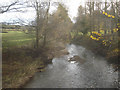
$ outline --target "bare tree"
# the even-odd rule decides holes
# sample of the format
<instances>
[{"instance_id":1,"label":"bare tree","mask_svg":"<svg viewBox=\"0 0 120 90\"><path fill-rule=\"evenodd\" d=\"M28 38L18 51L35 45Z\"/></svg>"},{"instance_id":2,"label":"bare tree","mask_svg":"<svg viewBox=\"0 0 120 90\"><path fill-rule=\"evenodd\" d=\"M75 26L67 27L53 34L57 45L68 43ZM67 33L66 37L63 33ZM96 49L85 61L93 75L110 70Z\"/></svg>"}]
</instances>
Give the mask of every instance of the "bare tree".
<instances>
[{"instance_id":1,"label":"bare tree","mask_svg":"<svg viewBox=\"0 0 120 90\"><path fill-rule=\"evenodd\" d=\"M46 29L48 21L48 15L50 7L50 1L48 2L41 2L36 0L36 1L31 2L31 7L33 7L35 9L36 13L36 21L35 19L36 23L36 26L35 24L36 28L36 42L35 47L38 48L39 46L39 41L42 37L43 41L43 46L45 46L46 42Z\"/></svg>"},{"instance_id":2,"label":"bare tree","mask_svg":"<svg viewBox=\"0 0 120 90\"><path fill-rule=\"evenodd\" d=\"M2 14L6 12L13 11L15 12L24 11L20 9L27 8L24 4L27 3L26 1L24 2L17 0L16 1L9 3L11 4L5 5L1 5L0 8L0 14Z\"/></svg>"},{"instance_id":3,"label":"bare tree","mask_svg":"<svg viewBox=\"0 0 120 90\"><path fill-rule=\"evenodd\" d=\"M48 6L45 17L46 20L45 21L45 27L47 27L48 21L48 15L50 7L50 0ZM44 36L43 39L44 37L43 42L43 46L47 45L46 44L46 35L47 31L46 33L47 29L48 28L45 28L44 32Z\"/></svg>"}]
</instances>

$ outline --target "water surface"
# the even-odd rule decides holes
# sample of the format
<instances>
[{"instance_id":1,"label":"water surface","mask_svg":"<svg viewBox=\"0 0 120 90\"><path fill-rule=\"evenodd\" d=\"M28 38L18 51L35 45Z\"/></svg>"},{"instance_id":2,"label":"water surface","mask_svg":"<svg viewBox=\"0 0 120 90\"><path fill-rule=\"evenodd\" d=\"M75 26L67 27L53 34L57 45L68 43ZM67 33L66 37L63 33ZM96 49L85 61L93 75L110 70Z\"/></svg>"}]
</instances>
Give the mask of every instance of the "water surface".
<instances>
[{"instance_id":1,"label":"water surface","mask_svg":"<svg viewBox=\"0 0 120 90\"><path fill-rule=\"evenodd\" d=\"M44 72L37 72L34 77L25 87L26 88L115 88L117 87L118 73L119 72L114 72L114 70L111 65L109 65L103 57L94 55L93 53L85 49L84 47L71 44L72 45L67 45L67 48L70 54L68 55L62 56L58 58L54 58L52 61L52 64L49 64ZM78 62L80 61L73 61L69 62L68 60L75 55L77 55L81 57L81 58L86 61L83 63Z\"/></svg>"}]
</instances>

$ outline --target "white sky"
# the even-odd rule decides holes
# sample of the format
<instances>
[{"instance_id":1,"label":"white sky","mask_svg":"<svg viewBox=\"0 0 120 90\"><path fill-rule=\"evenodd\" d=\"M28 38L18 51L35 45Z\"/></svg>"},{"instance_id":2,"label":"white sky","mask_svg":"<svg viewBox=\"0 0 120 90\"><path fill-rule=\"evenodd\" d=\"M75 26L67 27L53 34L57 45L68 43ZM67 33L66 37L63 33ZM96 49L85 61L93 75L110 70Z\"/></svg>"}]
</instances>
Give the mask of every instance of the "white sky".
<instances>
[{"instance_id":1,"label":"white sky","mask_svg":"<svg viewBox=\"0 0 120 90\"><path fill-rule=\"evenodd\" d=\"M29 10L31 11L23 13L19 12L9 12L1 14L0 15L0 22L12 22L20 19L26 21L34 20L35 16L35 11L31 9ZM81 5L84 5L85 0L51 0L55 2L61 2L59 1L63 2L65 2L63 3L67 6L68 10L68 13L70 17L72 20L73 22L73 18L77 16L78 7ZM6 5L12 2L17 1L15 0L0 0L0 5ZM56 8L52 6L51 5L50 12L51 12L55 10L56 10ZM93 0L96 1L103 1L101 0ZM25 0L21 0L19 1L23 1ZM44 0L42 1L46 1L48 0Z\"/></svg>"},{"instance_id":2,"label":"white sky","mask_svg":"<svg viewBox=\"0 0 120 90\"><path fill-rule=\"evenodd\" d=\"M21 19L25 21L32 20L34 20L35 16L35 14L34 10L31 9L29 12L22 13L18 12L9 12L1 14L0 15L0 22L5 22L3 21L12 22L15 20ZM68 9L68 13L71 19L73 19L73 16L74 18L77 14L77 8L78 8L80 4L84 4L83 0L53 0L57 2L58 1L64 2ZM9 2L13 2L16 0L0 0L0 5L5 5L11 3ZM50 12L51 10L51 12L55 10L55 7L51 7Z\"/></svg>"}]
</instances>

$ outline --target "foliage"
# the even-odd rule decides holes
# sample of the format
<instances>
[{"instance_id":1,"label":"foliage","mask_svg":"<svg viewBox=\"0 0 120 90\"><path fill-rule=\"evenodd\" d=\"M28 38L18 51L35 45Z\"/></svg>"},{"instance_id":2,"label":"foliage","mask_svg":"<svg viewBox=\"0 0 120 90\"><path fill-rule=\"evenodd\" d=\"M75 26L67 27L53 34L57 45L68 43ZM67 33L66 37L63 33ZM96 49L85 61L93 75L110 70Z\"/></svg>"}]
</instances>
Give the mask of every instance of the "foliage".
<instances>
[{"instance_id":1,"label":"foliage","mask_svg":"<svg viewBox=\"0 0 120 90\"><path fill-rule=\"evenodd\" d=\"M104 54L105 58L106 56L108 60L109 59L112 57L116 57L115 58L111 58L116 60L119 55L120 54L118 54L120 50L118 48L118 43L120 39L120 37L118 36L120 28L119 17L117 12L115 12L115 10L118 11L116 4L111 2L107 8L106 3L108 2L104 3L91 2L86 2L85 7L83 7L80 5L78 9L78 16L76 18L76 23L74 25L72 32L72 42L74 42L78 44L80 44L90 49L94 52L102 55ZM102 4L106 4L105 5L104 9L99 6L104 5ZM84 35L77 34L80 32L84 33L82 34ZM113 3L116 7L116 8L113 7ZM110 7L110 9L106 9L109 7ZM88 45L89 43L89 47Z\"/></svg>"},{"instance_id":2,"label":"foliage","mask_svg":"<svg viewBox=\"0 0 120 90\"><path fill-rule=\"evenodd\" d=\"M72 22L69 17L68 14L68 13L65 7L61 4L59 4L57 11L53 13L54 14L49 16L49 21L47 29L47 41L52 43L54 40L57 44L57 42L61 42L65 43L69 41L69 34L71 30L72 26Z\"/></svg>"},{"instance_id":3,"label":"foliage","mask_svg":"<svg viewBox=\"0 0 120 90\"><path fill-rule=\"evenodd\" d=\"M103 14L110 18L113 18L114 20L115 16L109 14L103 11Z\"/></svg>"},{"instance_id":4,"label":"foliage","mask_svg":"<svg viewBox=\"0 0 120 90\"><path fill-rule=\"evenodd\" d=\"M76 23L75 23L73 28L75 29L77 33L80 32L84 33L82 34L87 34L88 30L89 32L90 30L89 18L87 17L83 14L85 12L83 10L85 9L81 6L80 5L78 12L79 10L78 15L78 17L76 19Z\"/></svg>"}]
</instances>

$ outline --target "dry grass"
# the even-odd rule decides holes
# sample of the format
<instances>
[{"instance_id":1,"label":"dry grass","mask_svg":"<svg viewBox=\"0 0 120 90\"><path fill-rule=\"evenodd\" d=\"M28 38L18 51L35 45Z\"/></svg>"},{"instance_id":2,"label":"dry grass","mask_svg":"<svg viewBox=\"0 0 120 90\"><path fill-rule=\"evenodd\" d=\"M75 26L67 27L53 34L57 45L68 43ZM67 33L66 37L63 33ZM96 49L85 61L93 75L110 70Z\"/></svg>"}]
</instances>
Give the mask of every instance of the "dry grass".
<instances>
[{"instance_id":1,"label":"dry grass","mask_svg":"<svg viewBox=\"0 0 120 90\"><path fill-rule=\"evenodd\" d=\"M38 66L44 63L38 59L32 60L34 59L28 58L26 59L21 61L7 62L5 63L4 61L3 66L3 73L2 71L3 76L2 79L3 83L2 81L3 88L14 88L19 87L25 84L26 80L27 81L33 76L37 69L37 67L40 67Z\"/></svg>"},{"instance_id":2,"label":"dry grass","mask_svg":"<svg viewBox=\"0 0 120 90\"><path fill-rule=\"evenodd\" d=\"M2 55L3 59L2 66L2 72L3 70L2 74L3 78L2 76L2 82L3 88L16 88L21 87L32 78L33 75L34 77L34 73L38 71L40 71L38 72L44 71L44 67L49 63L51 63L51 62L53 58L53 57L60 56L64 54L68 54L68 52L62 47L60 47L61 45L57 47L52 47L50 46L42 48L40 48L36 49L27 47L15 48L17 47L7 49L3 49L3 53Z\"/></svg>"},{"instance_id":3,"label":"dry grass","mask_svg":"<svg viewBox=\"0 0 120 90\"><path fill-rule=\"evenodd\" d=\"M2 87L5 88L17 88L22 86L29 80L31 79L29 78L33 78L32 77L37 70L37 68L41 66L42 64L42 68L44 64L40 57L33 58L30 56L24 54L23 53L24 51L21 50L19 53L20 55L16 54L17 55L13 54L12 54L7 58L6 59L4 54L2 65ZM21 53L22 54L24 55L21 58ZM12 58L9 58L10 57Z\"/></svg>"}]
</instances>

